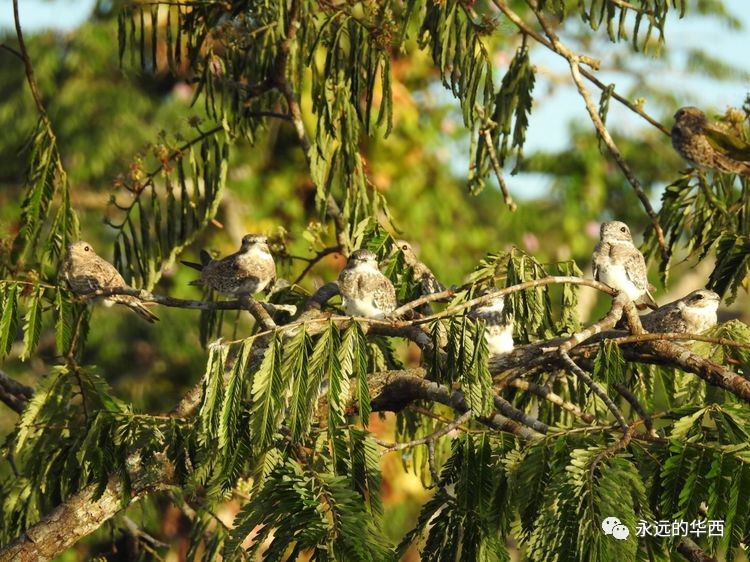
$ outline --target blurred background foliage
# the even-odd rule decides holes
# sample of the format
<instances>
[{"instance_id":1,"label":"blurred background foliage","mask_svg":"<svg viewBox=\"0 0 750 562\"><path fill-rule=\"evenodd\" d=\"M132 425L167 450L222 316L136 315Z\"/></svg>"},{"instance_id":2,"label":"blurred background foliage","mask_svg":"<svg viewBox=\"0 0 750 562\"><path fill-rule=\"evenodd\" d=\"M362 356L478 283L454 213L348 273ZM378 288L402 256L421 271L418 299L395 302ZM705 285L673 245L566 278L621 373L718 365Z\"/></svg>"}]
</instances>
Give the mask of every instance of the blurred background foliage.
<instances>
[{"instance_id":1,"label":"blurred background foliage","mask_svg":"<svg viewBox=\"0 0 750 562\"><path fill-rule=\"evenodd\" d=\"M527 150L518 175L505 177L520 207L509 213L495 184L473 197L467 192L469 134L462 123L460 106L443 87L429 55L418 47L412 36L392 56L393 128L389 136L373 135L360 145L370 182L387 200L397 236L413 241L421 257L446 285L460 284L486 254L519 246L543 262L573 259L586 272L600 221L614 217L629 223L634 233L642 233L649 222L628 183L609 157L603 159L600 144L588 122L571 121L567 145L559 151ZM188 139L208 116L187 76L173 76L164 69L142 73L127 64L118 65L117 22L118 2L97 2L85 24L67 33L47 31L27 35L30 57L60 148L83 234L105 258L112 259L113 232L103 220L112 213L110 199L128 200L120 186L147 161ZM252 145L243 141L232 146L226 189L216 218L181 258L194 259L203 246L222 254L233 252L245 232L265 232L284 244L286 257L280 256L280 277L295 279L313 253L310 240L323 228L322 239L330 242L332 233L316 223L315 189L290 123L271 119ZM165 412L203 373L206 354L199 344L196 311L160 308L158 327L134 321L126 310L96 307L83 362L96 365L120 396L145 412ZM659 79L662 73L681 65L687 80L747 79L748 73L700 52L698 42L645 45L646 53L635 53L625 44L611 45L604 30L594 34L572 15L559 30L570 47L600 54L620 93L629 99L648 100L647 111L669 128L673 110L693 99L676 84ZM22 147L37 118L20 61L6 51L0 51L0 193L0 240L5 252L16 231L27 166ZM685 166L672 149L668 137L644 123L611 131L653 202ZM405 474L396 455L387 455L383 462L387 533L396 541L411 527L427 494L417 479ZM8 369L30 385L54 362L54 335L44 331L39 354L22 367L18 361L5 362ZM660 288L659 301L703 285L711 268L689 262L677 265L669 288ZM701 20L705 15L739 33L742 23L720 0L689 0L685 17ZM499 73L505 69L519 42L515 29L501 24L499 31L486 37L486 45ZM155 291L177 297L198 298L197 289L187 285L196 273L179 265L166 270ZM335 278L345 261L341 254L331 254L319 263L302 284L309 291ZM561 72L541 64L534 103L542 105L560 89ZM4 407L0 411L0 435L8 434L17 417ZM176 515L161 522L164 535L181 533ZM600 313L604 305L581 299L585 318ZM301 96L303 112L310 118L309 76ZM746 294L742 294L734 309L749 322ZM158 513L147 501L136 507L146 520ZM391 431L390 418L373 422L372 431ZM537 46L530 52L531 64L549 57ZM564 107L546 117L567 120ZM6 29L0 42L13 44L15 38ZM73 552L62 560L76 560ZM544 187L528 188L536 181Z\"/></svg>"}]
</instances>

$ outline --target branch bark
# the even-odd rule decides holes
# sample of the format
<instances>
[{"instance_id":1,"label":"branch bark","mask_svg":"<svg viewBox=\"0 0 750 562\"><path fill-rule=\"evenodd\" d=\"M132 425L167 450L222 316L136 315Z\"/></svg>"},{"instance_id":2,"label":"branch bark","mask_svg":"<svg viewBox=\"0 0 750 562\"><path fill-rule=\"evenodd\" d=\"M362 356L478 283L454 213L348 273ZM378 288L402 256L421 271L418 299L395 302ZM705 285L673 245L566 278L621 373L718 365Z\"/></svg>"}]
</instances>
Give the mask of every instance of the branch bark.
<instances>
[{"instance_id":1,"label":"branch bark","mask_svg":"<svg viewBox=\"0 0 750 562\"><path fill-rule=\"evenodd\" d=\"M98 484L88 485L45 516L14 541L0 551L0 560L30 562L52 559L87 535L100 528L102 524L113 517L123 509L123 483L119 477L113 475L109 479L103 493L96 498ZM140 455L131 455L127 462L131 480L131 493L129 501L134 502L157 490L167 489L173 479L173 468L163 455L155 465L144 467L140 465Z\"/></svg>"}]
</instances>

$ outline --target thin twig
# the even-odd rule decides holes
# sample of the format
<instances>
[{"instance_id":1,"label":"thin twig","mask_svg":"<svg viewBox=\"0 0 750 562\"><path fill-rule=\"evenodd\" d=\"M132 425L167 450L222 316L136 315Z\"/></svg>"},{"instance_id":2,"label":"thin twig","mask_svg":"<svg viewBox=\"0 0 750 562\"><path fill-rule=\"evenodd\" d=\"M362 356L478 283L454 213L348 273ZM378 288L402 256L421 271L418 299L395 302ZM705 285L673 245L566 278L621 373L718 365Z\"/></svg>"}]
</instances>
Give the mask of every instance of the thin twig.
<instances>
[{"instance_id":1,"label":"thin twig","mask_svg":"<svg viewBox=\"0 0 750 562\"><path fill-rule=\"evenodd\" d=\"M292 285L297 285L318 262L328 255L342 251L342 247L339 245L328 247L320 251L312 258L308 260L308 264L306 266L296 279L292 283Z\"/></svg>"},{"instance_id":2,"label":"thin twig","mask_svg":"<svg viewBox=\"0 0 750 562\"><path fill-rule=\"evenodd\" d=\"M559 354L560 357L571 372L572 372L587 386L588 386L595 395L602 400L602 401L614 416L623 431L627 430L627 423L619 409L609 397L606 393L594 380L591 376L571 359L567 351L561 350Z\"/></svg>"},{"instance_id":3,"label":"thin twig","mask_svg":"<svg viewBox=\"0 0 750 562\"><path fill-rule=\"evenodd\" d=\"M0 48L7 50L9 52L14 55L18 58L23 62L24 60L23 55L18 51L12 47L4 43L2 43L1 45L0 43Z\"/></svg>"},{"instance_id":4,"label":"thin twig","mask_svg":"<svg viewBox=\"0 0 750 562\"><path fill-rule=\"evenodd\" d=\"M518 389L532 393L552 403L569 412L575 416L580 418L585 422L590 424L595 420L594 416L583 411L576 405L564 399L544 386L528 381L521 379L514 379L509 383Z\"/></svg>"},{"instance_id":5,"label":"thin twig","mask_svg":"<svg viewBox=\"0 0 750 562\"><path fill-rule=\"evenodd\" d=\"M495 6L502 11L509 20L517 26L524 36L530 36L540 44L552 51L557 53L551 43L546 39L528 26L516 13L511 10L503 0L492 0ZM663 125L640 108L616 92L612 91L612 97L632 111L642 117L648 122L667 136L671 136L670 131ZM602 82L595 76L585 68L581 68L581 74L601 90L607 89L607 85Z\"/></svg>"},{"instance_id":6,"label":"thin twig","mask_svg":"<svg viewBox=\"0 0 750 562\"><path fill-rule=\"evenodd\" d=\"M18 6L18 0L13 0L13 5L14 21L16 33L19 44L20 54L24 64L27 80L35 103L40 114L47 120L46 112L38 86L35 78L33 69L30 58L27 51L21 27Z\"/></svg>"},{"instance_id":7,"label":"thin twig","mask_svg":"<svg viewBox=\"0 0 750 562\"><path fill-rule=\"evenodd\" d=\"M497 180L503 196L505 203L512 212L517 211L517 207L510 194L507 185L504 180L502 169L497 156L490 130L496 126L489 117L485 115L484 111L477 103L475 110L479 116L483 123L478 133L483 136L487 147L487 151Z\"/></svg>"},{"instance_id":8,"label":"thin twig","mask_svg":"<svg viewBox=\"0 0 750 562\"><path fill-rule=\"evenodd\" d=\"M423 445L436 441L447 434L456 429L471 419L473 415L473 411L469 410L450 422L444 425L432 433L424 437L406 442L394 443L387 443L380 440L375 441L386 450L383 453L405 450L416 446Z\"/></svg>"},{"instance_id":9,"label":"thin twig","mask_svg":"<svg viewBox=\"0 0 750 562\"><path fill-rule=\"evenodd\" d=\"M592 122L600 137L608 148L616 162L631 185L651 220L661 251L663 261L668 262L670 254L665 237L657 216L640 182L620 152L604 124L592 99L582 79L580 65L583 61L583 57L574 53L561 43L553 30L548 24L539 10L534 0L527 0L527 3L531 8L544 31L555 52L565 58L568 62L573 80L580 95L583 100Z\"/></svg>"}]
</instances>

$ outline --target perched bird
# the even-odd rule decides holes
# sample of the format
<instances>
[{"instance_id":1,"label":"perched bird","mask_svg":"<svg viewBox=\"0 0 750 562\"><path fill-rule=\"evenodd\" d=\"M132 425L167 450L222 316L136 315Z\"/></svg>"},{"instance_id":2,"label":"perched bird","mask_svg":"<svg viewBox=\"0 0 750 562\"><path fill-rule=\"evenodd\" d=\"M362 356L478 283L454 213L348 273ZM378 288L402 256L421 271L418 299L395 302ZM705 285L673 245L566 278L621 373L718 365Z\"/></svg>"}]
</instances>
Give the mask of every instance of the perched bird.
<instances>
[{"instance_id":1,"label":"perched bird","mask_svg":"<svg viewBox=\"0 0 750 562\"><path fill-rule=\"evenodd\" d=\"M429 267L419 260L411 245L407 242L403 240L396 240L395 244L398 249L403 254L405 264L412 269L415 280L420 282L422 295L434 294L445 290L445 288L437 279L429 268Z\"/></svg>"},{"instance_id":2,"label":"perched bird","mask_svg":"<svg viewBox=\"0 0 750 562\"><path fill-rule=\"evenodd\" d=\"M96 254L91 245L84 241L78 241L69 245L63 267L62 273L72 291L78 295L87 295L99 290L123 288L130 288L114 266ZM114 303L124 304L144 319L152 323L158 320L157 316L150 311L143 303L133 296L125 295L111 295L104 299L105 304L110 306Z\"/></svg>"},{"instance_id":3,"label":"perched bird","mask_svg":"<svg viewBox=\"0 0 750 562\"><path fill-rule=\"evenodd\" d=\"M617 290L624 291L627 295L636 305L639 310L649 307L656 310L657 306L649 291L646 266L644 257L634 244L629 228L625 223L618 221L610 221L602 223L600 231L600 241L596 246L593 253L593 270L594 278Z\"/></svg>"},{"instance_id":4,"label":"perched bird","mask_svg":"<svg viewBox=\"0 0 750 562\"><path fill-rule=\"evenodd\" d=\"M338 280L343 305L348 315L378 319L382 319L396 308L397 302L395 288L389 279L381 273L378 267L377 256L371 251L364 249L360 249L351 254L344 269L340 273Z\"/></svg>"},{"instance_id":5,"label":"perched bird","mask_svg":"<svg viewBox=\"0 0 750 562\"><path fill-rule=\"evenodd\" d=\"M495 356L510 352L514 349L513 332L513 323L512 318L507 318L504 312L504 296L496 296L485 303L473 309L468 315L475 320L482 320L485 324L485 339L486 339L490 356Z\"/></svg>"},{"instance_id":6,"label":"perched bird","mask_svg":"<svg viewBox=\"0 0 750 562\"><path fill-rule=\"evenodd\" d=\"M243 237L239 251L221 259L211 259L207 252L201 251L201 265L188 262L184 263L201 271L200 278L190 283L192 285L205 285L222 294L232 296L251 295L262 292L272 286L276 279L276 273L275 262L268 246L266 236L248 234Z\"/></svg>"},{"instance_id":7,"label":"perched bird","mask_svg":"<svg viewBox=\"0 0 750 562\"><path fill-rule=\"evenodd\" d=\"M674 116L675 122L671 131L672 144L679 155L693 165L702 168L708 168L724 172L734 173L750 177L750 144L734 136L729 132L710 122L702 111L694 107L683 107L676 112Z\"/></svg>"},{"instance_id":8,"label":"perched bird","mask_svg":"<svg viewBox=\"0 0 750 562\"><path fill-rule=\"evenodd\" d=\"M682 298L664 305L640 318L642 325L648 332L657 333L683 333L698 334L717 324L717 311L720 301L719 295L712 291L705 289L700 289L692 292Z\"/></svg>"}]
</instances>

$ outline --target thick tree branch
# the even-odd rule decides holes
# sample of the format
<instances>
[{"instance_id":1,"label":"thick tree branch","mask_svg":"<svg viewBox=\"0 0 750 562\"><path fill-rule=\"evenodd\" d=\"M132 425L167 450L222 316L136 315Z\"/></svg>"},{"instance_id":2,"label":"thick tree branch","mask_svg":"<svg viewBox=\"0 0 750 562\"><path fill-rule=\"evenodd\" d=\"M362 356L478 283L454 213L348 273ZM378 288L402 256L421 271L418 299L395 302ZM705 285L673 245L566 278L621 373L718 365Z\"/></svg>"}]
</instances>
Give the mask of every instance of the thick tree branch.
<instances>
[{"instance_id":1,"label":"thick tree branch","mask_svg":"<svg viewBox=\"0 0 750 562\"><path fill-rule=\"evenodd\" d=\"M95 500L98 484L89 485L69 498L14 541L0 550L0 560L39 561L52 559L84 537L98 529L106 522L122 510L123 486L121 479L117 476L111 476L103 493ZM137 501L155 491L168 488L173 478L173 468L163 455L158 458L156 463L148 467L141 466L140 456L136 454L129 457L127 463L131 481L130 502Z\"/></svg>"}]
</instances>

